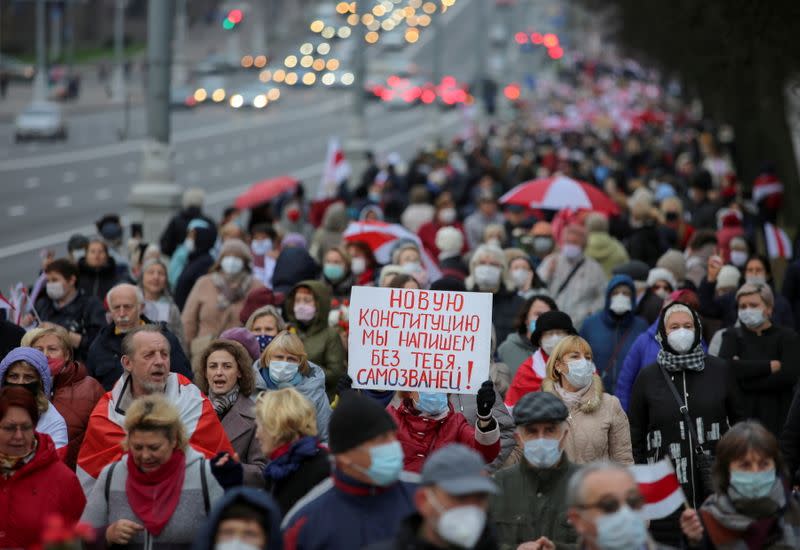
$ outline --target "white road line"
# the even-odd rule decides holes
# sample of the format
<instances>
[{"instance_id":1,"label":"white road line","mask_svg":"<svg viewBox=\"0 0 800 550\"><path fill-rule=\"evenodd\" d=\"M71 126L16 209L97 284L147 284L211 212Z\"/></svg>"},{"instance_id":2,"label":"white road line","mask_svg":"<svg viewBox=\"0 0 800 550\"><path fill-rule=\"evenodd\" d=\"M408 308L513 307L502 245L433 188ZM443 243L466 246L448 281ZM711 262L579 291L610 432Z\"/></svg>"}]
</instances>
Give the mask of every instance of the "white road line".
<instances>
[{"instance_id":1,"label":"white road line","mask_svg":"<svg viewBox=\"0 0 800 550\"><path fill-rule=\"evenodd\" d=\"M75 182L77 178L75 172L71 171L67 171L65 172L64 172L62 177L63 183L67 184Z\"/></svg>"},{"instance_id":2,"label":"white road line","mask_svg":"<svg viewBox=\"0 0 800 550\"><path fill-rule=\"evenodd\" d=\"M55 204L56 208L66 208L71 206L72 204L72 198L69 196L61 196L56 199L56 203Z\"/></svg>"},{"instance_id":3,"label":"white road line","mask_svg":"<svg viewBox=\"0 0 800 550\"><path fill-rule=\"evenodd\" d=\"M25 185L26 189L32 189L37 188L40 184L40 178L36 176L31 176L26 179Z\"/></svg>"},{"instance_id":4,"label":"white road line","mask_svg":"<svg viewBox=\"0 0 800 550\"><path fill-rule=\"evenodd\" d=\"M24 205L16 205L8 208L8 217L15 217L22 216L26 213L27 209Z\"/></svg>"},{"instance_id":5,"label":"white road line","mask_svg":"<svg viewBox=\"0 0 800 550\"><path fill-rule=\"evenodd\" d=\"M98 178L102 178L107 177L109 172L107 168L103 166L98 166L100 167L95 168L94 173L95 177Z\"/></svg>"},{"instance_id":6,"label":"white road line","mask_svg":"<svg viewBox=\"0 0 800 550\"><path fill-rule=\"evenodd\" d=\"M96 200L103 201L111 199L112 195L111 189L107 188L96 189L95 196Z\"/></svg>"}]
</instances>

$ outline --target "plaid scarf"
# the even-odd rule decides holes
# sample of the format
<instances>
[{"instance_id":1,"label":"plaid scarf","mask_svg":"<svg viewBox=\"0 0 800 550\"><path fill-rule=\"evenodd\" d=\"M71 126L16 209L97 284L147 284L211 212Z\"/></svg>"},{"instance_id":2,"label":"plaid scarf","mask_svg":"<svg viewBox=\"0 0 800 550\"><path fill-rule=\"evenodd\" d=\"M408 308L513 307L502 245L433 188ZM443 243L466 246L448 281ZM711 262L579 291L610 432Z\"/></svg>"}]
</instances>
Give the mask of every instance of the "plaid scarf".
<instances>
[{"instance_id":1,"label":"plaid scarf","mask_svg":"<svg viewBox=\"0 0 800 550\"><path fill-rule=\"evenodd\" d=\"M679 372L684 370L701 371L705 368L705 355L701 346L699 344L695 349L685 354L678 355L662 349L658 352L657 363L665 368L669 372Z\"/></svg>"}]
</instances>

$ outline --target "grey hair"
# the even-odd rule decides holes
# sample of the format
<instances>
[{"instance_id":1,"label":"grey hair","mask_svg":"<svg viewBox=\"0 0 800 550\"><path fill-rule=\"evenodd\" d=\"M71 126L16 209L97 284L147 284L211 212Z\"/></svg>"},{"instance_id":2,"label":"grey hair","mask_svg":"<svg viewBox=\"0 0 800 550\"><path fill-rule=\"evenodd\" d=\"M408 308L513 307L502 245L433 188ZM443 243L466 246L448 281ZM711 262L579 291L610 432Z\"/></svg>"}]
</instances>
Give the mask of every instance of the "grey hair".
<instances>
[{"instance_id":1,"label":"grey hair","mask_svg":"<svg viewBox=\"0 0 800 550\"><path fill-rule=\"evenodd\" d=\"M169 340L164 334L160 325L154 324L144 324L136 327L127 333L124 337L121 344L121 352L123 356L132 357L136 350L134 344L134 339L137 333L157 333L163 337L167 344L168 351L172 351Z\"/></svg>"},{"instance_id":2,"label":"grey hair","mask_svg":"<svg viewBox=\"0 0 800 550\"><path fill-rule=\"evenodd\" d=\"M774 295L769 285L758 283L746 283L739 288L739 289L736 293L736 300L738 304L739 297L757 294L762 298L767 307L772 308L774 305Z\"/></svg>"},{"instance_id":3,"label":"grey hair","mask_svg":"<svg viewBox=\"0 0 800 550\"><path fill-rule=\"evenodd\" d=\"M105 300L110 309L111 306L111 298L114 291L125 287L133 289L135 293L138 305L143 306L145 302L143 291L140 287L129 283L122 283L116 285L109 290L106 295Z\"/></svg>"},{"instance_id":4,"label":"grey hair","mask_svg":"<svg viewBox=\"0 0 800 550\"><path fill-rule=\"evenodd\" d=\"M583 499L583 489L586 478L593 473L605 471L613 471L622 472L634 479L632 474L624 465L610 461L603 460L588 463L580 468L568 481L566 492L566 504L568 508L573 508L584 504Z\"/></svg>"},{"instance_id":5,"label":"grey hair","mask_svg":"<svg viewBox=\"0 0 800 550\"><path fill-rule=\"evenodd\" d=\"M205 193L203 189L199 188L190 188L183 192L182 201L182 205L184 209L192 207L202 208L205 200Z\"/></svg>"},{"instance_id":6,"label":"grey hair","mask_svg":"<svg viewBox=\"0 0 800 550\"><path fill-rule=\"evenodd\" d=\"M286 324L277 308L272 305L265 305L255 310L250 316L245 324L245 328L250 331L251 331L256 320L265 316L271 316L275 319L278 332L282 331L286 328Z\"/></svg>"}]
</instances>

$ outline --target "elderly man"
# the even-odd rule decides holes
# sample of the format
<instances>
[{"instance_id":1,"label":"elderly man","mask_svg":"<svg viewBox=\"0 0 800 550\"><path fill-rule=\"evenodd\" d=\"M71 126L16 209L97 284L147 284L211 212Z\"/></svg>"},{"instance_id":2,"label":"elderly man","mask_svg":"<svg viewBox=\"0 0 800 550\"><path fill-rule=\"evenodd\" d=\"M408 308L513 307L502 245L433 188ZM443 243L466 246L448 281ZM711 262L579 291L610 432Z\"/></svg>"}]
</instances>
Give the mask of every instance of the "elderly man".
<instances>
[{"instance_id":1,"label":"elderly man","mask_svg":"<svg viewBox=\"0 0 800 550\"><path fill-rule=\"evenodd\" d=\"M112 389L102 397L91 414L83 443L78 458L77 473L87 494L104 466L119 459L123 453L121 443L125 437L124 424L126 411L132 401L138 397L161 392L178 408L189 438L189 444L207 457L212 457L221 452L233 454L233 450L213 406L206 396L184 376L170 372L170 343L158 325L144 325L135 328L126 334L122 342L122 366L125 372Z\"/></svg>"},{"instance_id":2,"label":"elderly man","mask_svg":"<svg viewBox=\"0 0 800 550\"><path fill-rule=\"evenodd\" d=\"M143 315L144 297L140 288L130 284L121 284L114 287L107 293L106 300L113 321L101 330L90 347L86 364L89 374L98 380L108 392L124 372L120 361L122 354L121 346L124 336L136 327L152 322ZM171 371L192 379L192 371L190 362L184 353L176 336L166 326L165 322L157 325L169 343Z\"/></svg>"},{"instance_id":3,"label":"elderly man","mask_svg":"<svg viewBox=\"0 0 800 550\"><path fill-rule=\"evenodd\" d=\"M573 224L565 227L562 232L559 251L545 258L537 271L540 277L548 286L551 295L555 300L560 310L569 314L575 326L580 327L584 319L590 315L603 309L605 301L604 290L608 280L603 269L597 261L586 256L584 252L587 244L587 233L583 226Z\"/></svg>"},{"instance_id":4,"label":"elderly man","mask_svg":"<svg viewBox=\"0 0 800 550\"><path fill-rule=\"evenodd\" d=\"M645 521L637 514L644 504L644 500L631 473L623 466L608 462L594 462L586 465L573 475L568 484L566 497L569 521L579 534L579 548L583 550L653 550L667 547L658 545L649 538Z\"/></svg>"},{"instance_id":5,"label":"elderly man","mask_svg":"<svg viewBox=\"0 0 800 550\"><path fill-rule=\"evenodd\" d=\"M500 550L546 550L575 548L576 534L567 522L566 491L568 480L578 467L569 461L563 451L567 425L568 409L560 399L553 394L544 392L533 392L525 395L517 403L513 410L514 421L517 427L516 438L519 445L523 450L524 458L520 463L495 473L494 477L500 489L500 494L493 496L490 504L500 544Z\"/></svg>"}]
</instances>

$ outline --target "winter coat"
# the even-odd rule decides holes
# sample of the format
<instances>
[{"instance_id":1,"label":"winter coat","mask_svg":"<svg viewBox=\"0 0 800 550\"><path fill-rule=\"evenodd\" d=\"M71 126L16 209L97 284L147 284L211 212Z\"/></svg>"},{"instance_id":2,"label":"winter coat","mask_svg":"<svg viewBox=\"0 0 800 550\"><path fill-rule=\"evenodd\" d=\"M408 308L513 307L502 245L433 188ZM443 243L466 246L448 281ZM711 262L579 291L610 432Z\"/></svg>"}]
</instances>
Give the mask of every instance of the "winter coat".
<instances>
[{"instance_id":1,"label":"winter coat","mask_svg":"<svg viewBox=\"0 0 800 550\"><path fill-rule=\"evenodd\" d=\"M657 321L663 305L663 299L659 298L649 287L639 300L635 308L636 315L644 319L648 326L656 321Z\"/></svg>"},{"instance_id":2,"label":"winter coat","mask_svg":"<svg viewBox=\"0 0 800 550\"><path fill-rule=\"evenodd\" d=\"M188 262L179 276L173 290L174 300L179 309L183 310L189 295L199 278L207 274L215 262L211 252L215 245L217 237L217 232L214 225L208 228L198 227L195 231L195 250L188 256Z\"/></svg>"},{"instance_id":3,"label":"winter coat","mask_svg":"<svg viewBox=\"0 0 800 550\"><path fill-rule=\"evenodd\" d=\"M439 259L438 264L443 277L448 275L452 277L463 279L467 277L469 273L469 268L467 263L466 263L461 255L451 256L443 259Z\"/></svg>"},{"instance_id":4,"label":"winter coat","mask_svg":"<svg viewBox=\"0 0 800 550\"><path fill-rule=\"evenodd\" d=\"M79 452L92 410L105 391L98 381L88 375L85 366L77 362L72 362L65 365L63 369L54 377L53 384L54 390L51 403L64 419L67 426L69 441L64 461L71 469L75 469Z\"/></svg>"},{"instance_id":5,"label":"winter coat","mask_svg":"<svg viewBox=\"0 0 800 550\"><path fill-rule=\"evenodd\" d=\"M200 208L196 207L190 207L181 210L172 217L163 232L159 241L161 253L166 256L172 256L176 248L185 240L189 223L195 219L201 219L207 222L210 227L215 227L216 223L210 218L204 214Z\"/></svg>"},{"instance_id":6,"label":"winter coat","mask_svg":"<svg viewBox=\"0 0 800 550\"><path fill-rule=\"evenodd\" d=\"M425 249L432 258L438 258L440 251L435 243L437 231L441 228L445 226L435 219L424 224L418 230L417 234ZM467 236L464 232L464 228L460 222L455 222L449 225L460 231L463 237L463 242L462 253L466 253L469 249Z\"/></svg>"},{"instance_id":7,"label":"winter coat","mask_svg":"<svg viewBox=\"0 0 800 550\"><path fill-rule=\"evenodd\" d=\"M691 222L695 229L711 229L716 230L717 226L716 218L716 214L719 207L718 205L707 200L705 200L700 203L690 203L689 210L691 217Z\"/></svg>"},{"instance_id":8,"label":"winter coat","mask_svg":"<svg viewBox=\"0 0 800 550\"><path fill-rule=\"evenodd\" d=\"M543 260L537 271L540 277L548 286L549 292L556 302L560 310L569 314L575 327L579 328L586 317L603 309L605 298L605 290L607 279L602 267L593 259L585 256L577 261L582 263L563 290L561 288L577 264L565 258L560 254L552 254ZM555 261L555 268L552 277L548 276L551 266Z\"/></svg>"},{"instance_id":9,"label":"winter coat","mask_svg":"<svg viewBox=\"0 0 800 550\"><path fill-rule=\"evenodd\" d=\"M627 251L621 242L607 233L603 232L593 232L588 235L587 245L585 251L586 256L595 260L601 265L605 273L606 277L611 277L613 269L629 261L630 259Z\"/></svg>"},{"instance_id":10,"label":"winter coat","mask_svg":"<svg viewBox=\"0 0 800 550\"><path fill-rule=\"evenodd\" d=\"M310 361L308 361L309 371L306 375L302 375L299 383L293 387L309 400L315 408L318 432L318 438L326 444L328 440L328 427L332 411L325 387L325 374L319 366ZM260 359L253 364L258 373L256 380L256 390L273 391L280 388L269 378L268 367L262 364Z\"/></svg>"},{"instance_id":11,"label":"winter coat","mask_svg":"<svg viewBox=\"0 0 800 550\"><path fill-rule=\"evenodd\" d=\"M125 334L116 334L116 325L112 322L101 330L89 350L86 366L89 375L98 380L107 392L111 389L123 373L121 362L122 352L121 347ZM185 376L191 380L193 376L191 365L176 337L167 329L165 323L158 323L162 333L168 341L170 346L170 371ZM142 317L142 321L150 323L149 319Z\"/></svg>"},{"instance_id":12,"label":"winter coat","mask_svg":"<svg viewBox=\"0 0 800 550\"><path fill-rule=\"evenodd\" d=\"M526 460L495 473L494 478L500 492L490 497L490 508L499 543L498 550L516 550L521 543L535 540L543 536L554 542L558 550L574 549L577 535L567 518L566 490L569 479L580 468L563 455L560 461L554 468L542 469L534 468Z\"/></svg>"},{"instance_id":13,"label":"winter coat","mask_svg":"<svg viewBox=\"0 0 800 550\"><path fill-rule=\"evenodd\" d=\"M25 334L25 330L21 327L9 321L2 319L0 322L0 361L12 350L20 346L21 340Z\"/></svg>"},{"instance_id":14,"label":"winter coat","mask_svg":"<svg viewBox=\"0 0 800 550\"><path fill-rule=\"evenodd\" d=\"M314 233L309 248L309 253L317 262L322 263L325 252L329 249L341 245L343 241L343 233L347 227L349 221L345 205L341 202L335 202L328 207L324 213L321 226Z\"/></svg>"},{"instance_id":15,"label":"winter coat","mask_svg":"<svg viewBox=\"0 0 800 550\"><path fill-rule=\"evenodd\" d=\"M215 273L210 273L198 279L187 300L182 313L185 337L190 349L190 354L193 359L203 351L210 341L226 330L240 326L239 315L247 295L252 291L259 288L263 288L263 284L254 277L250 276L249 285L240 292L240 297L237 301L227 304L221 308L220 303L221 295L214 282Z\"/></svg>"},{"instance_id":16,"label":"winter coat","mask_svg":"<svg viewBox=\"0 0 800 550\"><path fill-rule=\"evenodd\" d=\"M492 462L500 452L500 437L499 424L487 432L480 431L477 426L468 424L463 414L455 412L452 404L448 404L448 412L442 418L430 418L422 415L416 409L410 399L405 399L399 407L391 405L386 409L397 425L397 438L403 446L404 458L404 471L420 472L425 461L435 450L452 443L459 443L472 448L479 452L487 464Z\"/></svg>"},{"instance_id":17,"label":"winter coat","mask_svg":"<svg viewBox=\"0 0 800 550\"><path fill-rule=\"evenodd\" d=\"M354 550L395 536L403 520L415 511L414 498L419 477L413 474L402 473L399 481L385 488L364 484L335 469L328 479L319 484L286 514L282 523L285 550Z\"/></svg>"},{"instance_id":18,"label":"winter coat","mask_svg":"<svg viewBox=\"0 0 800 550\"><path fill-rule=\"evenodd\" d=\"M415 513L403 521L400 527L398 534L392 539L366 547L365 550L441 550L440 546L432 544L420 536L422 532L423 518L419 513ZM491 525L488 521L479 539L469 550L495 550L499 547Z\"/></svg>"},{"instance_id":19,"label":"winter coat","mask_svg":"<svg viewBox=\"0 0 800 550\"><path fill-rule=\"evenodd\" d=\"M652 463L667 457L671 458L688 503L695 508L709 495L709 488L704 486L693 451L693 439L685 429L680 407L666 383L658 364L654 363L642 369L634 384L628 413L634 460L637 464ZM711 356L705 356L705 368L701 371L686 370L669 374L679 394L687 403L689 415L694 422L698 437L703 437L703 447L705 452L713 457L718 440L725 434L730 426L745 418L734 377L725 361ZM678 513L651 523L651 532L657 541L677 546L679 541Z\"/></svg>"},{"instance_id":20,"label":"winter coat","mask_svg":"<svg viewBox=\"0 0 800 550\"><path fill-rule=\"evenodd\" d=\"M526 301L514 291L506 288L502 283L500 289L492 294L492 323L495 330L496 341L503 342L515 329L514 324L520 310ZM467 291L474 292L482 292L469 277L466 282Z\"/></svg>"},{"instance_id":21,"label":"winter coat","mask_svg":"<svg viewBox=\"0 0 800 550\"><path fill-rule=\"evenodd\" d=\"M283 546L280 534L281 512L273 499L260 491L248 488L234 488L227 491L212 507L204 526L198 533L191 550L213 550L219 526L225 516L228 509L235 505L243 505L247 508L258 512L263 519L261 525L264 532L269 534L267 545L263 550L282 550Z\"/></svg>"},{"instance_id":22,"label":"winter coat","mask_svg":"<svg viewBox=\"0 0 800 550\"><path fill-rule=\"evenodd\" d=\"M117 284L127 281L119 277L115 260L109 255L107 262L103 266L97 267L91 267L86 262L86 258L81 258L78 262L78 269L79 273L77 287L82 290L88 295L97 297L103 303L109 290Z\"/></svg>"},{"instance_id":23,"label":"winter coat","mask_svg":"<svg viewBox=\"0 0 800 550\"><path fill-rule=\"evenodd\" d=\"M319 280L330 288L333 299L341 301L350 299L351 289L355 282L353 273L348 273L344 278L336 282L331 281L323 275Z\"/></svg>"},{"instance_id":24,"label":"winter coat","mask_svg":"<svg viewBox=\"0 0 800 550\"><path fill-rule=\"evenodd\" d=\"M542 382L546 374L546 365L548 358L540 347L522 363L517 371L505 397L505 404L511 412L517 403L525 394L541 390Z\"/></svg>"},{"instance_id":25,"label":"winter coat","mask_svg":"<svg viewBox=\"0 0 800 550\"><path fill-rule=\"evenodd\" d=\"M522 363L526 361L534 353L535 349L527 336L514 332L509 335L498 348L498 353L502 362L506 364L509 368L513 377L519 369Z\"/></svg>"},{"instance_id":26,"label":"winter coat","mask_svg":"<svg viewBox=\"0 0 800 550\"><path fill-rule=\"evenodd\" d=\"M648 327L644 320L629 312L621 316L615 314L609 310L612 291L621 285L627 286L635 297L635 289L632 280L626 275L616 275L610 280L606 290L606 302L604 310L592 315L585 320L580 329L580 334L589 344L592 350L593 360L597 369L602 376L603 386L612 395L615 390L616 381L626 356L637 337L642 333L646 331Z\"/></svg>"},{"instance_id":27,"label":"winter coat","mask_svg":"<svg viewBox=\"0 0 800 550\"><path fill-rule=\"evenodd\" d=\"M299 281L317 279L320 273L320 267L317 262L313 259L305 249L297 248L288 248L282 250L277 258L272 280L272 288L277 292L288 293Z\"/></svg>"},{"instance_id":28,"label":"winter coat","mask_svg":"<svg viewBox=\"0 0 800 550\"><path fill-rule=\"evenodd\" d=\"M318 484L329 478L331 471L330 454L319 445L315 455L297 460L292 460L293 463L298 464L297 469L281 479L274 479L265 475L262 479L266 486L266 490L271 493L279 505L282 514L288 513L296 503L306 495ZM302 440L296 440L286 452L291 452L291 447L297 444ZM270 462L274 461L278 457L270 456Z\"/></svg>"},{"instance_id":29,"label":"winter coat","mask_svg":"<svg viewBox=\"0 0 800 550\"><path fill-rule=\"evenodd\" d=\"M719 357L728 361L738 384L746 417L758 420L778 438L784 425L792 401L795 385L800 375L800 365L797 360L800 355L797 333L790 329L773 325L759 335L745 327L734 327L725 331L722 340ZM770 369L770 360L777 360L781 362L781 369L774 373Z\"/></svg>"},{"instance_id":30,"label":"winter coat","mask_svg":"<svg viewBox=\"0 0 800 550\"><path fill-rule=\"evenodd\" d=\"M58 307L55 302L45 295L36 301L36 309L41 320L59 325L70 331L81 334L82 338L79 346L75 351L75 358L79 360L85 360L91 345L102 328L107 325L105 312L101 300L78 289L76 297L62 308Z\"/></svg>"},{"instance_id":31,"label":"winter coat","mask_svg":"<svg viewBox=\"0 0 800 550\"><path fill-rule=\"evenodd\" d=\"M465 218L463 226L464 232L467 238L467 243L470 249L475 250L482 242L485 229L492 224L505 225L505 218L501 212L496 212L492 218L488 219L478 210Z\"/></svg>"},{"instance_id":32,"label":"winter coat","mask_svg":"<svg viewBox=\"0 0 800 550\"><path fill-rule=\"evenodd\" d=\"M261 472L266 462L260 443L255 436L256 429L255 420L255 402L250 398L240 393L236 401L221 419L222 426L235 452L239 457L244 469L244 485L263 488L263 478Z\"/></svg>"},{"instance_id":33,"label":"winter coat","mask_svg":"<svg viewBox=\"0 0 800 550\"><path fill-rule=\"evenodd\" d=\"M585 464L598 460L608 460L623 464L633 464L633 459L631 447L630 430L628 419L621 407L617 398L603 391L603 385L599 376L595 375L592 382L592 387L582 399L580 405L569 407L570 412L567 422L569 429L564 444L564 449L570 461L576 464ZM543 380L542 391L552 393L558 396L552 380Z\"/></svg>"},{"instance_id":34,"label":"winter coat","mask_svg":"<svg viewBox=\"0 0 800 550\"><path fill-rule=\"evenodd\" d=\"M633 228L631 232L625 240L625 246L631 260L638 260L644 262L650 267L654 267L664 251L660 245L659 234L655 225L647 224L641 227Z\"/></svg>"},{"instance_id":35,"label":"winter coat","mask_svg":"<svg viewBox=\"0 0 800 550\"><path fill-rule=\"evenodd\" d=\"M328 325L328 319L331 303L331 297L329 287L318 281L307 280L297 283L287 297L284 308L286 321L297 329L297 334L303 342L309 361L314 363L321 367L325 374L325 387L330 400L334 398L336 391L336 385L339 379L346 371L346 358L342 341L336 329ZM316 307L316 316L308 323L299 323L294 314L294 300L297 288L301 286L309 288L315 297Z\"/></svg>"},{"instance_id":36,"label":"winter coat","mask_svg":"<svg viewBox=\"0 0 800 550\"><path fill-rule=\"evenodd\" d=\"M515 429L513 419L508 411L498 390L495 385L496 400L491 413L498 423L500 432L500 454L487 466L487 470L491 472L498 470L503 464L516 445L516 441L514 437ZM476 395L466 394L449 394L449 401L455 411L463 415L470 426L474 426L477 421L477 408Z\"/></svg>"},{"instance_id":37,"label":"winter coat","mask_svg":"<svg viewBox=\"0 0 800 550\"><path fill-rule=\"evenodd\" d=\"M127 549L189 549L198 532L203 529L208 519L211 506L222 497L224 492L212 472L210 462L204 458L202 454L187 446L185 450L185 470L183 483L178 503L171 517L158 536L154 536L145 529L135 534L127 545L114 545L114 548ZM126 491L126 484L128 476L128 455L123 455L119 461L104 467L88 496L88 502L80 520L96 528L103 528L121 519L137 521L137 517L130 505ZM108 500L106 500L106 486L108 482ZM205 508L206 499L210 506ZM106 481L111 474L111 482Z\"/></svg>"},{"instance_id":38,"label":"winter coat","mask_svg":"<svg viewBox=\"0 0 800 550\"><path fill-rule=\"evenodd\" d=\"M47 516L58 514L62 517L66 525L71 527L78 521L86 503L86 499L76 476L60 459L51 438L47 435L35 432L38 446L33 458L8 478L0 475L0 548L32 548L40 541Z\"/></svg>"},{"instance_id":39,"label":"winter coat","mask_svg":"<svg viewBox=\"0 0 800 550\"><path fill-rule=\"evenodd\" d=\"M716 285L703 278L698 289L698 295L700 299L700 310L703 315L712 318L721 320L723 327L732 327L738 319L738 304L734 292L730 292L720 296L716 296ZM772 287L774 298L774 306L771 321L776 325L794 329L796 320L793 314L791 305L783 295L778 293Z\"/></svg>"}]
</instances>

